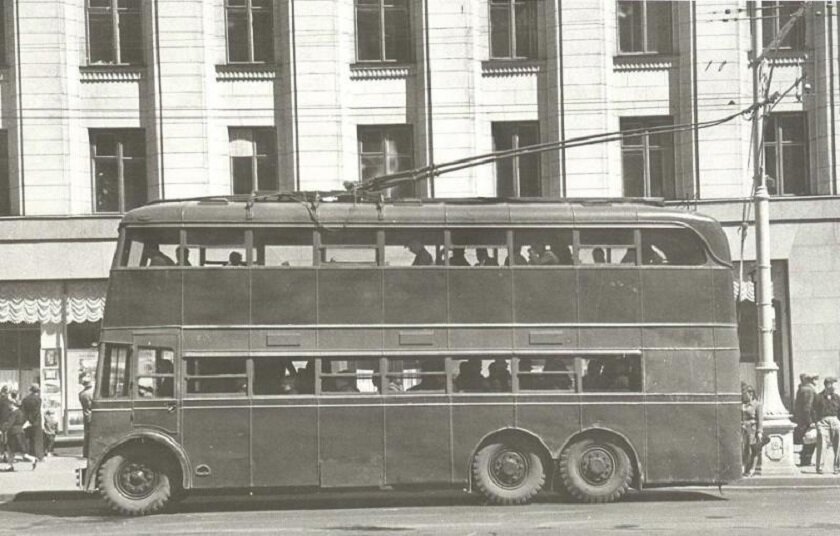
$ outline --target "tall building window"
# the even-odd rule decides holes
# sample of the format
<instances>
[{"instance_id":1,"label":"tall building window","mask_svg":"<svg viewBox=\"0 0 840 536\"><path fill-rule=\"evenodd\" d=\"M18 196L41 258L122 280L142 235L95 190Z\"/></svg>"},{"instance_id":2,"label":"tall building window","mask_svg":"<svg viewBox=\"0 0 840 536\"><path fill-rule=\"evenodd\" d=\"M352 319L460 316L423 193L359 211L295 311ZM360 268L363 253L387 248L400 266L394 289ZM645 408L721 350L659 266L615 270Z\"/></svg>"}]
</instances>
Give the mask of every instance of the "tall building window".
<instances>
[{"instance_id":1,"label":"tall building window","mask_svg":"<svg viewBox=\"0 0 840 536\"><path fill-rule=\"evenodd\" d=\"M356 24L356 45L358 61L371 61L390 62L409 61L411 57L410 43L409 6L408 0L355 0Z\"/></svg>"},{"instance_id":2,"label":"tall building window","mask_svg":"<svg viewBox=\"0 0 840 536\"><path fill-rule=\"evenodd\" d=\"M357 134L359 153L360 177L363 181L371 178L413 169L413 138L411 125L377 125L375 126L357 126ZM407 197L414 196L415 184L408 182L390 190L387 194L392 197Z\"/></svg>"},{"instance_id":3,"label":"tall building window","mask_svg":"<svg viewBox=\"0 0 840 536\"><path fill-rule=\"evenodd\" d=\"M515 156L496 161L497 197L540 197L542 190L541 185L540 156L538 152L537 154ZM495 151L518 149L539 143L539 128L537 120L526 122L497 122L492 124L492 131Z\"/></svg>"},{"instance_id":4,"label":"tall building window","mask_svg":"<svg viewBox=\"0 0 840 536\"><path fill-rule=\"evenodd\" d=\"M11 174L9 168L8 139L7 130L0 130L0 216L8 216L12 214L11 199Z\"/></svg>"},{"instance_id":5,"label":"tall building window","mask_svg":"<svg viewBox=\"0 0 840 536\"><path fill-rule=\"evenodd\" d=\"M495 59L532 59L537 57L537 2L533 0L490 0L490 23L491 57Z\"/></svg>"},{"instance_id":6,"label":"tall building window","mask_svg":"<svg viewBox=\"0 0 840 536\"><path fill-rule=\"evenodd\" d=\"M226 0L227 34L227 54L229 63L272 63L274 59L273 8L273 0Z\"/></svg>"},{"instance_id":7,"label":"tall building window","mask_svg":"<svg viewBox=\"0 0 840 536\"><path fill-rule=\"evenodd\" d=\"M802 2L786 1L762 1L759 17L762 22L762 40L765 47L771 44L784 26L790 21L792 16L803 4ZM805 48L805 21L804 16L797 19L793 26L780 42L777 48L801 50Z\"/></svg>"},{"instance_id":8,"label":"tall building window","mask_svg":"<svg viewBox=\"0 0 840 536\"><path fill-rule=\"evenodd\" d=\"M793 113L771 113L765 123L764 130L765 172L768 177L768 190L771 195L810 195L807 126L805 114L800 112Z\"/></svg>"},{"instance_id":9,"label":"tall building window","mask_svg":"<svg viewBox=\"0 0 840 536\"><path fill-rule=\"evenodd\" d=\"M248 194L260 191L278 191L279 185L277 163L277 146L275 129L271 127L249 128L237 128L229 128L232 187L234 194Z\"/></svg>"},{"instance_id":10,"label":"tall building window","mask_svg":"<svg viewBox=\"0 0 840 536\"><path fill-rule=\"evenodd\" d=\"M656 0L619 0L617 6L619 42L619 53L630 53L666 54L673 52L672 7L672 2Z\"/></svg>"},{"instance_id":11,"label":"tall building window","mask_svg":"<svg viewBox=\"0 0 840 536\"><path fill-rule=\"evenodd\" d=\"M620 127L623 132L630 131L622 136L622 164L624 197L661 197L672 200L676 196L674 179L675 167L673 133L669 128L663 131L651 130L674 124L670 117L637 117L620 119Z\"/></svg>"},{"instance_id":12,"label":"tall building window","mask_svg":"<svg viewBox=\"0 0 840 536\"><path fill-rule=\"evenodd\" d=\"M141 0L87 0L88 34L88 59L91 64L117 64L138 65L143 63L141 8Z\"/></svg>"},{"instance_id":13,"label":"tall building window","mask_svg":"<svg viewBox=\"0 0 840 536\"><path fill-rule=\"evenodd\" d=\"M93 165L95 202L95 212L124 212L147 202L147 181L145 151L145 133L143 129L120 129L118 130L91 130L90 137Z\"/></svg>"}]
</instances>

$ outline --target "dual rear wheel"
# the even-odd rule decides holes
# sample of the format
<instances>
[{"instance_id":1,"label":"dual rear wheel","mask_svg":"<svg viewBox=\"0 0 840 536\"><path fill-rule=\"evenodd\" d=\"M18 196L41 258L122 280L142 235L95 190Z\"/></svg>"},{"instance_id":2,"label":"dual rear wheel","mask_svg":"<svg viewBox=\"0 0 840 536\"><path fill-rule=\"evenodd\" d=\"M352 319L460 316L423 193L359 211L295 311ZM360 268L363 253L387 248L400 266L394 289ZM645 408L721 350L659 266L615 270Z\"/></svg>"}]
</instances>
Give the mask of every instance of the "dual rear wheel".
<instances>
[{"instance_id":1,"label":"dual rear wheel","mask_svg":"<svg viewBox=\"0 0 840 536\"><path fill-rule=\"evenodd\" d=\"M497 504L523 504L532 500L543 488L546 478L546 462L541 450L532 441L519 437L510 437L491 442L479 449L473 460L472 469L473 480L478 490L491 502ZM557 467L559 482L572 497L580 501L593 503L614 501L624 495L629 488L633 477L633 468L627 450L608 437L590 436L575 441L565 448L560 456Z\"/></svg>"}]
</instances>

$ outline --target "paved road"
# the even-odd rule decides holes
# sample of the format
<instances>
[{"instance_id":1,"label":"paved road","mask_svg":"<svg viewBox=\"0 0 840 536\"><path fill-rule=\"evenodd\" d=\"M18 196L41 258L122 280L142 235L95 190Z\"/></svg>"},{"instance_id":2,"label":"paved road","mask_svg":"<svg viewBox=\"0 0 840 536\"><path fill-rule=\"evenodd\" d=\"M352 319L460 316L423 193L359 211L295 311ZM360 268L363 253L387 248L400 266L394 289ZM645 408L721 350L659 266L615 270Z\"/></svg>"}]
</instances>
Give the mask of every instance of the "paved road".
<instances>
[{"instance_id":1,"label":"paved road","mask_svg":"<svg viewBox=\"0 0 840 536\"><path fill-rule=\"evenodd\" d=\"M209 496L189 498L173 512L143 518L124 518L111 515L95 499L75 499L60 501L22 499L0 506L0 534L59 534L63 536L107 534L133 535L264 534L428 535L585 534L601 533L672 534L788 534L799 528L801 534L840 534L840 491L836 488L806 489L757 489L725 491L722 496L715 490L648 491L628 497L624 502L606 505L587 505L562 503L549 498L525 507L503 507L485 506L476 498L452 492L428 494L376 493L363 496L331 495L314 497L246 496L231 497Z\"/></svg>"}]
</instances>

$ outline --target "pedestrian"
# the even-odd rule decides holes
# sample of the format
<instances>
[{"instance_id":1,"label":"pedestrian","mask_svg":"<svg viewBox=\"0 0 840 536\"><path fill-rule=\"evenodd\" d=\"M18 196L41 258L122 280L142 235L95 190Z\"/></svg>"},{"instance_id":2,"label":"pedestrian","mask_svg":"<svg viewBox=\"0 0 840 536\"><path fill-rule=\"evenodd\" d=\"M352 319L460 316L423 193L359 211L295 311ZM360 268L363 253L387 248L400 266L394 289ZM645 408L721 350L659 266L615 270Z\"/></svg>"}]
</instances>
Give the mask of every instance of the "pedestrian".
<instances>
[{"instance_id":1,"label":"pedestrian","mask_svg":"<svg viewBox=\"0 0 840 536\"><path fill-rule=\"evenodd\" d=\"M806 432L813 426L815 426L813 418L813 404L817 394L815 383L819 376L815 374L804 373L800 375L800 383L795 397L794 410L794 421L797 425L794 431L794 442L802 445L799 456L800 466L805 467L810 466L812 462L813 453L816 447L815 443L805 444L803 440Z\"/></svg>"},{"instance_id":2,"label":"pedestrian","mask_svg":"<svg viewBox=\"0 0 840 536\"><path fill-rule=\"evenodd\" d=\"M15 407L8 427L6 433L6 450L8 457L8 467L3 471L8 472L15 472L15 458L18 454L26 461L32 462L32 470L36 469L38 461L36 457L28 455L27 446L24 431L24 426L27 422L23 412L20 408Z\"/></svg>"},{"instance_id":3,"label":"pedestrian","mask_svg":"<svg viewBox=\"0 0 840 536\"><path fill-rule=\"evenodd\" d=\"M37 383L32 383L29 389L29 394L21 401L21 408L24 417L29 425L26 429L27 447L28 446L27 452L42 462L44 457L43 440L43 426L41 409L42 401L40 395L40 385Z\"/></svg>"},{"instance_id":4,"label":"pedestrian","mask_svg":"<svg viewBox=\"0 0 840 536\"><path fill-rule=\"evenodd\" d=\"M5 463L10 463L8 452L8 431L11 426L15 408L14 404L10 398L10 388L6 385L0 386L0 455Z\"/></svg>"},{"instance_id":5,"label":"pedestrian","mask_svg":"<svg viewBox=\"0 0 840 536\"><path fill-rule=\"evenodd\" d=\"M53 410L48 408L44 413L44 451L46 456L54 456L54 451L55 439L58 427L58 423Z\"/></svg>"},{"instance_id":6,"label":"pedestrian","mask_svg":"<svg viewBox=\"0 0 840 536\"><path fill-rule=\"evenodd\" d=\"M756 473L760 473L761 463L760 457L762 445L762 409L752 386L742 383L741 387L742 395L742 417L741 421L742 443L742 454L743 476L752 476L754 468Z\"/></svg>"},{"instance_id":7,"label":"pedestrian","mask_svg":"<svg viewBox=\"0 0 840 536\"><path fill-rule=\"evenodd\" d=\"M824 390L816 396L814 403L813 410L819 436L816 447L816 473L822 474L824 462L827 457L827 449L831 446L833 454L833 474L840 474L840 453L838 449L840 445L840 420L837 416L840 412L840 396L835 391L836 377L827 377L824 381Z\"/></svg>"},{"instance_id":8,"label":"pedestrian","mask_svg":"<svg viewBox=\"0 0 840 536\"><path fill-rule=\"evenodd\" d=\"M80 380L83 387L78 396L83 415L83 428L84 432L83 439L83 457L87 458L89 450L89 438L90 423L92 415L92 408L93 392L91 379L87 376L85 376Z\"/></svg>"}]
</instances>

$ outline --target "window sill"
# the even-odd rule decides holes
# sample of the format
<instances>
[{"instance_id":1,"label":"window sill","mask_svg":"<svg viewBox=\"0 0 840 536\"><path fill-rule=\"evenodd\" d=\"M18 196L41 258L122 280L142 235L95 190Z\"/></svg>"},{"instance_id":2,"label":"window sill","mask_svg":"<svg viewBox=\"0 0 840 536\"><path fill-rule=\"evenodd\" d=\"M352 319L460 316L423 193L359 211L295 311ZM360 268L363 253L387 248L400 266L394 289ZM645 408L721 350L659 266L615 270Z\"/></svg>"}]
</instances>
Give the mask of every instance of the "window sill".
<instances>
[{"instance_id":1,"label":"window sill","mask_svg":"<svg viewBox=\"0 0 840 536\"><path fill-rule=\"evenodd\" d=\"M502 59L490 59L492 60L483 61L481 65L483 77L502 77L531 76L539 74L542 69L542 62L538 60Z\"/></svg>"},{"instance_id":2,"label":"window sill","mask_svg":"<svg viewBox=\"0 0 840 536\"><path fill-rule=\"evenodd\" d=\"M800 49L784 49L770 52L767 56L768 61L775 66L800 66L806 63L809 58L808 50Z\"/></svg>"},{"instance_id":3,"label":"window sill","mask_svg":"<svg viewBox=\"0 0 840 536\"><path fill-rule=\"evenodd\" d=\"M676 67L677 56L670 54L620 54L613 57L614 71L663 71L672 69Z\"/></svg>"},{"instance_id":4,"label":"window sill","mask_svg":"<svg viewBox=\"0 0 840 536\"><path fill-rule=\"evenodd\" d=\"M406 79L414 75L414 65L407 63L396 63L373 62L369 63L355 63L350 65L350 80L381 80Z\"/></svg>"},{"instance_id":5,"label":"window sill","mask_svg":"<svg viewBox=\"0 0 840 536\"><path fill-rule=\"evenodd\" d=\"M277 76L277 66L272 64L242 63L244 64L220 64L215 66L217 81L267 81L274 80Z\"/></svg>"},{"instance_id":6,"label":"window sill","mask_svg":"<svg viewBox=\"0 0 840 536\"><path fill-rule=\"evenodd\" d=\"M145 66L131 65L92 65L80 66L81 82L133 82L141 80L144 76L146 72Z\"/></svg>"}]
</instances>

